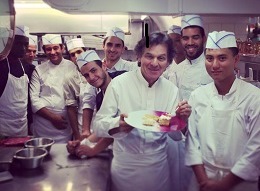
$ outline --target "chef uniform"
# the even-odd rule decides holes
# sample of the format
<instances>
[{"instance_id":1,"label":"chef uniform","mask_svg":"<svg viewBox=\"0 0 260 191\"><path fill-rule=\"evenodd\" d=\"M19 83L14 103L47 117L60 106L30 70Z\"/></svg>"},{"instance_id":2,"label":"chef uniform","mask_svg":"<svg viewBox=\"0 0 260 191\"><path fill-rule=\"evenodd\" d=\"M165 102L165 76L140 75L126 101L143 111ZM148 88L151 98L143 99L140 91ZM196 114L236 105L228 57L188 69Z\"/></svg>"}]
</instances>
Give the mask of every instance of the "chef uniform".
<instances>
[{"instance_id":1,"label":"chef uniform","mask_svg":"<svg viewBox=\"0 0 260 191\"><path fill-rule=\"evenodd\" d=\"M65 96L66 106L74 106L78 108L78 128L81 135L82 129L82 125L83 105L83 97L86 86L88 84L84 76L83 77L79 70L76 73L73 71L67 75L65 80L64 87ZM67 47L68 51L72 50L72 49L85 47L85 46L82 39L80 38L74 38L76 39L71 39L66 42Z\"/></svg>"},{"instance_id":2,"label":"chef uniform","mask_svg":"<svg viewBox=\"0 0 260 191\"><path fill-rule=\"evenodd\" d=\"M66 118L67 118L67 113L65 104L64 93L64 89L63 87L66 74L73 71L77 73L77 69L74 63L66 59L62 58L62 61L57 65L54 64L49 60L37 66L32 76L30 87L30 94L32 105L32 109L34 113L35 113L42 108L46 107L49 110L54 113L59 114ZM33 135L37 137L50 137L54 139L56 143L67 143L72 137L72 131L69 122L66 129L58 129L48 120L44 118L37 114L34 114L33 118L32 129ZM43 45L52 44L62 44L60 35L46 34L48 35L43 36Z\"/></svg>"},{"instance_id":3,"label":"chef uniform","mask_svg":"<svg viewBox=\"0 0 260 191\"><path fill-rule=\"evenodd\" d=\"M199 57L193 60L188 60L187 58L176 66L173 72L169 73L169 80L173 82L179 89L180 95L180 100L189 100L190 95L192 91L199 87L207 84L213 81L207 72L205 66L205 57L203 52ZM193 173L191 168L184 165L185 148L185 136L182 136L182 140L175 139L178 141L178 151L179 157L171 156L171 152L169 152L169 160L172 171L176 171L176 164L179 164L179 171L172 176L172 180L179 180L179 186L178 190L183 191L187 190L191 177ZM203 27L203 23L201 17L198 15L184 15L181 21L181 30L188 27L192 26ZM175 149L176 151L176 146L170 143L169 151ZM178 137L181 138L181 136Z\"/></svg>"},{"instance_id":4,"label":"chef uniform","mask_svg":"<svg viewBox=\"0 0 260 191\"><path fill-rule=\"evenodd\" d=\"M259 89L248 83L236 78L229 92L225 95L219 95L218 91L214 83L201 87L192 92L189 102L193 109L189 121L189 131L187 139L187 143L185 163L190 166L200 164L204 164L207 176L212 179L220 180L226 176L230 171L237 176L244 180L233 188L232 191L245 191L243 190L257 191L257 182L260 171L260 153L259 149L260 141L260 120L259 116L260 110L260 93ZM234 33L223 31L219 32L215 32L209 33L206 48L213 49L218 49L232 47L237 47ZM193 177L189 190L195 191L199 190L195 177Z\"/></svg>"},{"instance_id":5,"label":"chef uniform","mask_svg":"<svg viewBox=\"0 0 260 191\"><path fill-rule=\"evenodd\" d=\"M177 64L174 59L173 59L172 63L168 66L163 74L163 76L167 79L169 79L169 74L174 72L175 70L175 66L176 68ZM170 34L177 34L181 35L181 27L176 25L172 25L168 30L167 32L168 36Z\"/></svg>"},{"instance_id":6,"label":"chef uniform","mask_svg":"<svg viewBox=\"0 0 260 191\"><path fill-rule=\"evenodd\" d=\"M27 111L28 97L28 85L29 81L28 77L20 60L19 59L19 63L14 64L19 64L23 71L23 76L19 77L14 76L10 71L10 64L7 57L6 59L8 67L8 76L5 88L0 98L0 135L5 136L26 136L28 133ZM24 36L26 37L29 33L29 28L26 26L15 26L15 35Z\"/></svg>"},{"instance_id":7,"label":"chef uniform","mask_svg":"<svg viewBox=\"0 0 260 191\"><path fill-rule=\"evenodd\" d=\"M88 84L85 90L83 101L84 105L83 104L83 109L88 108L94 110L96 101L96 96L97 92L95 88ZM108 73L111 73L119 71L128 71L137 70L138 68L137 62L131 62L120 58L116 64L111 68L107 68ZM106 32L105 38L110 37L112 36L117 37L123 41L125 40L125 35L123 30L117 27L114 27L110 29Z\"/></svg>"},{"instance_id":8,"label":"chef uniform","mask_svg":"<svg viewBox=\"0 0 260 191\"><path fill-rule=\"evenodd\" d=\"M145 190L156 191L161 190L166 191L170 190L169 173L169 169L166 152L166 133L149 132L135 128L129 134L121 133L113 134L112 138L114 138L113 151L114 157L112 161L111 171L112 181L112 190L117 191L121 190L128 191L141 191ZM127 72L117 77L111 81L106 91L103 102L100 109L97 113L94 122L94 132L101 137L112 137L107 133L111 129L119 126L119 115L123 113L129 113L133 111L144 110L153 110L166 111L170 113L174 113L174 109L178 103L178 90L176 86L162 76L154 83L152 87L149 87L148 83L144 78L139 68L137 71L133 71Z\"/></svg>"}]
</instances>

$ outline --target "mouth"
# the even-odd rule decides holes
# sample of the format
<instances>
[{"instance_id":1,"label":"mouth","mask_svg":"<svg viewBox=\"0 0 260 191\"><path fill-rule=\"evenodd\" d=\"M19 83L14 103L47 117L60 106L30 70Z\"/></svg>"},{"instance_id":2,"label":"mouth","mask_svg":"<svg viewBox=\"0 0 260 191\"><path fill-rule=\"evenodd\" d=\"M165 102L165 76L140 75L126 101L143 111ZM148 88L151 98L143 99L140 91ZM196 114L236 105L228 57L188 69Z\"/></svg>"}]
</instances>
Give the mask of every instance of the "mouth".
<instances>
[{"instance_id":1,"label":"mouth","mask_svg":"<svg viewBox=\"0 0 260 191\"><path fill-rule=\"evenodd\" d=\"M212 75L219 75L223 72L220 71L211 71Z\"/></svg>"}]
</instances>

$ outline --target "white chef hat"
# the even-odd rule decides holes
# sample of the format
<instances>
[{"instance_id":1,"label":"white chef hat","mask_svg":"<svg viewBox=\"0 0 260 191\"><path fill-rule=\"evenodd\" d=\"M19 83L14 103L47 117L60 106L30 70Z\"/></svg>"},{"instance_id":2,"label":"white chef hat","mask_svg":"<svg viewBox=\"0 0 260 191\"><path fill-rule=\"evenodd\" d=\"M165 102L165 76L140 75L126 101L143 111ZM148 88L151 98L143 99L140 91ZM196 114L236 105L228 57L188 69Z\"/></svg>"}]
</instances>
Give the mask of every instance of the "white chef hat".
<instances>
[{"instance_id":1,"label":"white chef hat","mask_svg":"<svg viewBox=\"0 0 260 191\"><path fill-rule=\"evenodd\" d=\"M62 44L62 40L60 35L54 34L47 34L43 36L42 37L42 41L43 45L54 44Z\"/></svg>"},{"instance_id":2,"label":"white chef hat","mask_svg":"<svg viewBox=\"0 0 260 191\"><path fill-rule=\"evenodd\" d=\"M37 36L33 35L28 35L29 41L29 45L33 45L38 46Z\"/></svg>"},{"instance_id":3,"label":"white chef hat","mask_svg":"<svg viewBox=\"0 0 260 191\"><path fill-rule=\"evenodd\" d=\"M208 36L206 46L206 48L213 49L217 49L233 47L237 47L236 39L235 38L235 34L233 32L221 31L219 32L215 31L208 34Z\"/></svg>"},{"instance_id":4,"label":"white chef hat","mask_svg":"<svg viewBox=\"0 0 260 191\"><path fill-rule=\"evenodd\" d=\"M114 36L119 38L124 41L125 35L124 31L121 29L117 27L114 27L109 30L107 32L105 37L107 37Z\"/></svg>"},{"instance_id":5,"label":"white chef hat","mask_svg":"<svg viewBox=\"0 0 260 191\"><path fill-rule=\"evenodd\" d=\"M15 27L15 35L25 36L28 37L29 33L29 28L27 26L21 25L19 25Z\"/></svg>"},{"instance_id":6,"label":"white chef hat","mask_svg":"<svg viewBox=\"0 0 260 191\"><path fill-rule=\"evenodd\" d=\"M82 39L80 38L74 38L76 39L71 39L67 41L66 42L67 47L68 51L69 51L75 48L85 47L85 46Z\"/></svg>"},{"instance_id":7,"label":"white chef hat","mask_svg":"<svg viewBox=\"0 0 260 191\"><path fill-rule=\"evenodd\" d=\"M176 25L173 25L168 29L167 34L175 33L180 34L181 34L181 27Z\"/></svg>"},{"instance_id":8,"label":"white chef hat","mask_svg":"<svg viewBox=\"0 0 260 191\"><path fill-rule=\"evenodd\" d=\"M84 65L88 63L89 62L97 60L98 60L102 61L101 60L96 52L97 51L92 50L88 50L84 52L82 52L79 56L78 54L77 59L76 61L78 65L79 69Z\"/></svg>"},{"instance_id":9,"label":"white chef hat","mask_svg":"<svg viewBox=\"0 0 260 191\"><path fill-rule=\"evenodd\" d=\"M183 29L189 26L198 26L203 28L203 23L202 18L198 15L186 15L182 17L181 24L181 29Z\"/></svg>"}]
</instances>

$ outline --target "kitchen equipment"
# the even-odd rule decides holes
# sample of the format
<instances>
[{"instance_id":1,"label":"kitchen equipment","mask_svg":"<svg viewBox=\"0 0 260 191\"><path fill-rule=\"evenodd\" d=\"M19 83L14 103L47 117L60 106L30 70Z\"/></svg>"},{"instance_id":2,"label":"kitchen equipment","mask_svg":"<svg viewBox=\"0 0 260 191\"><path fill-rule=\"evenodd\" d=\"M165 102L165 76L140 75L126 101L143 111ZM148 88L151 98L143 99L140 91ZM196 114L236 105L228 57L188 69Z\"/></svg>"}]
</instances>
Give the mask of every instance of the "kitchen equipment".
<instances>
[{"instance_id":1,"label":"kitchen equipment","mask_svg":"<svg viewBox=\"0 0 260 191\"><path fill-rule=\"evenodd\" d=\"M24 148L17 151L14 156L14 160L23 168L29 169L33 169L38 167L42 165L43 159L47 154L48 153L46 149L42 148Z\"/></svg>"},{"instance_id":2,"label":"kitchen equipment","mask_svg":"<svg viewBox=\"0 0 260 191\"><path fill-rule=\"evenodd\" d=\"M46 149L49 154L51 148L55 141L53 139L49 138L45 138L47 137L43 138L34 138L29 140L25 142L25 147L30 148L42 148Z\"/></svg>"}]
</instances>

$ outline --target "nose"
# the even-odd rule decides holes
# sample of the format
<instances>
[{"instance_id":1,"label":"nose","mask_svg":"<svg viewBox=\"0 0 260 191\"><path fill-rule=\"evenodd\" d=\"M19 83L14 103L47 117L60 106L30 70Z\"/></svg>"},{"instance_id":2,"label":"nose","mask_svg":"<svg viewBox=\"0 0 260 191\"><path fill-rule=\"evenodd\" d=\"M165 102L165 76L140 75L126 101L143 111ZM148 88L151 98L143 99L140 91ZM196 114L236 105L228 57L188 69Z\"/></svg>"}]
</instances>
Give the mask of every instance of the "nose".
<instances>
[{"instance_id":1,"label":"nose","mask_svg":"<svg viewBox=\"0 0 260 191\"><path fill-rule=\"evenodd\" d=\"M158 64L158 59L157 58L153 58L152 62L151 63L152 66L157 66Z\"/></svg>"},{"instance_id":2,"label":"nose","mask_svg":"<svg viewBox=\"0 0 260 191\"><path fill-rule=\"evenodd\" d=\"M191 38L190 37L187 41L187 42L189 45L193 44L193 39Z\"/></svg>"},{"instance_id":3,"label":"nose","mask_svg":"<svg viewBox=\"0 0 260 191\"><path fill-rule=\"evenodd\" d=\"M212 65L213 69L215 70L219 68L219 64L217 59L214 59Z\"/></svg>"}]
</instances>

